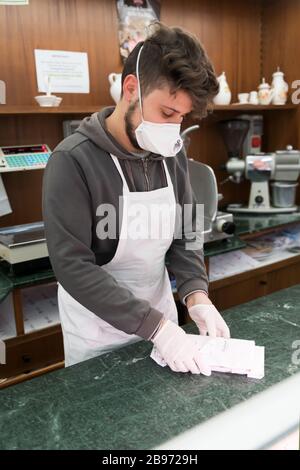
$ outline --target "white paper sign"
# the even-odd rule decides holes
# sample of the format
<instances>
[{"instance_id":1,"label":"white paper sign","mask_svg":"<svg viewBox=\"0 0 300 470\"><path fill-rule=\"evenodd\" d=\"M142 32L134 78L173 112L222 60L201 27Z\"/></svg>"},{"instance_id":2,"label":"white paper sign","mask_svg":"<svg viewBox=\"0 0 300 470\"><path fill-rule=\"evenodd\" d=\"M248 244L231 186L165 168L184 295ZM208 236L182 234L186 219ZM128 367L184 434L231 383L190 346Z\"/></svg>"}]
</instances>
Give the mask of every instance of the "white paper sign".
<instances>
[{"instance_id":1,"label":"white paper sign","mask_svg":"<svg viewBox=\"0 0 300 470\"><path fill-rule=\"evenodd\" d=\"M0 80L0 104L6 104L6 85L4 81Z\"/></svg>"},{"instance_id":2,"label":"white paper sign","mask_svg":"<svg viewBox=\"0 0 300 470\"><path fill-rule=\"evenodd\" d=\"M90 93L90 88L89 77L88 58L87 53L79 52L60 51L52 50L41 50L35 49L35 55L36 69L38 88L38 92L46 92L48 91L47 87L49 82L51 83L51 92L68 93Z\"/></svg>"},{"instance_id":3,"label":"white paper sign","mask_svg":"<svg viewBox=\"0 0 300 470\"><path fill-rule=\"evenodd\" d=\"M29 4L29 0L0 0L0 5L27 5Z\"/></svg>"}]
</instances>

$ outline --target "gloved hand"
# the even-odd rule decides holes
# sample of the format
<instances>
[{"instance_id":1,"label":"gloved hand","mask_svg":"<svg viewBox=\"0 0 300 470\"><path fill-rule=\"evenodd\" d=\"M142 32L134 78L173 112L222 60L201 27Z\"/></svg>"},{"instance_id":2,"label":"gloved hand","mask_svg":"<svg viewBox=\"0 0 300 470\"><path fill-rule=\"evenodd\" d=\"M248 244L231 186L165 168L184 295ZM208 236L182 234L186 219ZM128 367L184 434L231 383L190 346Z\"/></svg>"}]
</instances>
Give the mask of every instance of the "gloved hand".
<instances>
[{"instance_id":1,"label":"gloved hand","mask_svg":"<svg viewBox=\"0 0 300 470\"><path fill-rule=\"evenodd\" d=\"M173 322L168 320L166 320L152 340L161 355L170 368L175 372L190 372L194 374L199 374L201 373L208 376L211 375L211 368L203 359L199 350L190 337L186 334L184 330Z\"/></svg>"},{"instance_id":2,"label":"gloved hand","mask_svg":"<svg viewBox=\"0 0 300 470\"><path fill-rule=\"evenodd\" d=\"M188 312L191 318L196 324L198 328L201 335L206 335L207 331L210 336L215 337L220 336L226 338L230 338L230 331L227 325L222 317L216 308L213 304L196 304L188 308Z\"/></svg>"}]
</instances>

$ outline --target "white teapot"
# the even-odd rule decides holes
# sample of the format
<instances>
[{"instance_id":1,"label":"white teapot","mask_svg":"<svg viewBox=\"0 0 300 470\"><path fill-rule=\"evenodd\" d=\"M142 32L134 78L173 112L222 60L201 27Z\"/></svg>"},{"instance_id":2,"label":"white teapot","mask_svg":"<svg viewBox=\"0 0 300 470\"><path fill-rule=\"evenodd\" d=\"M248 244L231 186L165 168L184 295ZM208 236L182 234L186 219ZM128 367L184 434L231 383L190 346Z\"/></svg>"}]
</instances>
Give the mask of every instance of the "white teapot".
<instances>
[{"instance_id":1,"label":"white teapot","mask_svg":"<svg viewBox=\"0 0 300 470\"><path fill-rule=\"evenodd\" d=\"M108 77L108 78L110 85L110 93L112 97L115 102L117 104L121 97L121 80L122 74L120 73L110 73Z\"/></svg>"},{"instance_id":2,"label":"white teapot","mask_svg":"<svg viewBox=\"0 0 300 470\"><path fill-rule=\"evenodd\" d=\"M258 87L258 98L259 104L264 105L268 105L270 104L273 97L274 92L273 90L267 82L265 82L265 77L264 79L263 77L262 82Z\"/></svg>"},{"instance_id":3,"label":"white teapot","mask_svg":"<svg viewBox=\"0 0 300 470\"><path fill-rule=\"evenodd\" d=\"M284 77L284 73L277 67L277 71L273 73L272 89L273 91L272 103L275 105L283 105L286 103L287 99L288 85L285 81L283 77Z\"/></svg>"},{"instance_id":4,"label":"white teapot","mask_svg":"<svg viewBox=\"0 0 300 470\"><path fill-rule=\"evenodd\" d=\"M231 101L231 92L227 82L225 72L221 72L223 73L218 77L217 77L220 86L218 94L214 97L213 102L216 105L229 105Z\"/></svg>"}]
</instances>

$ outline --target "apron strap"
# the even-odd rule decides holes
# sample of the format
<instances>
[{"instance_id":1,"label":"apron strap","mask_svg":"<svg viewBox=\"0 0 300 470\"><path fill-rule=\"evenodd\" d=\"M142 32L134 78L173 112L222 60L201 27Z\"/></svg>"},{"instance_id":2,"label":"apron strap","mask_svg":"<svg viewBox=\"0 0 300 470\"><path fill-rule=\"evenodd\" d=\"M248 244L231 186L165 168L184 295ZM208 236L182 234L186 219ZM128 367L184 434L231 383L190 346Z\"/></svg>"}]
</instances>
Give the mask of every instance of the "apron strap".
<instances>
[{"instance_id":1,"label":"apron strap","mask_svg":"<svg viewBox=\"0 0 300 470\"><path fill-rule=\"evenodd\" d=\"M115 155L111 154L111 156L120 175L123 182L123 191L124 193L128 193L130 192L126 179L124 175L117 157Z\"/></svg>"},{"instance_id":2,"label":"apron strap","mask_svg":"<svg viewBox=\"0 0 300 470\"><path fill-rule=\"evenodd\" d=\"M167 160L163 159L163 163L164 167L167 180L167 186L169 187L173 187L173 185L169 171L167 166L166 161Z\"/></svg>"}]
</instances>

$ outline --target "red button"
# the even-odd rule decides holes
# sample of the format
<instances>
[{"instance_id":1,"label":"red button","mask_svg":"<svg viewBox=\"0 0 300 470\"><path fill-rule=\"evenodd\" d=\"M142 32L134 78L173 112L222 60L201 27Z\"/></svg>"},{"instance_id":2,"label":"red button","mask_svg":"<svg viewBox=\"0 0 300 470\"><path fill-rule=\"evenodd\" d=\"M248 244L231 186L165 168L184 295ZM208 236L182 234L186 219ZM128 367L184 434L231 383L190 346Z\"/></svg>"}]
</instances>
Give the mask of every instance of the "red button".
<instances>
[{"instance_id":1,"label":"red button","mask_svg":"<svg viewBox=\"0 0 300 470\"><path fill-rule=\"evenodd\" d=\"M255 136L253 137L252 138L252 147L260 147L261 143L261 138L259 136Z\"/></svg>"}]
</instances>

